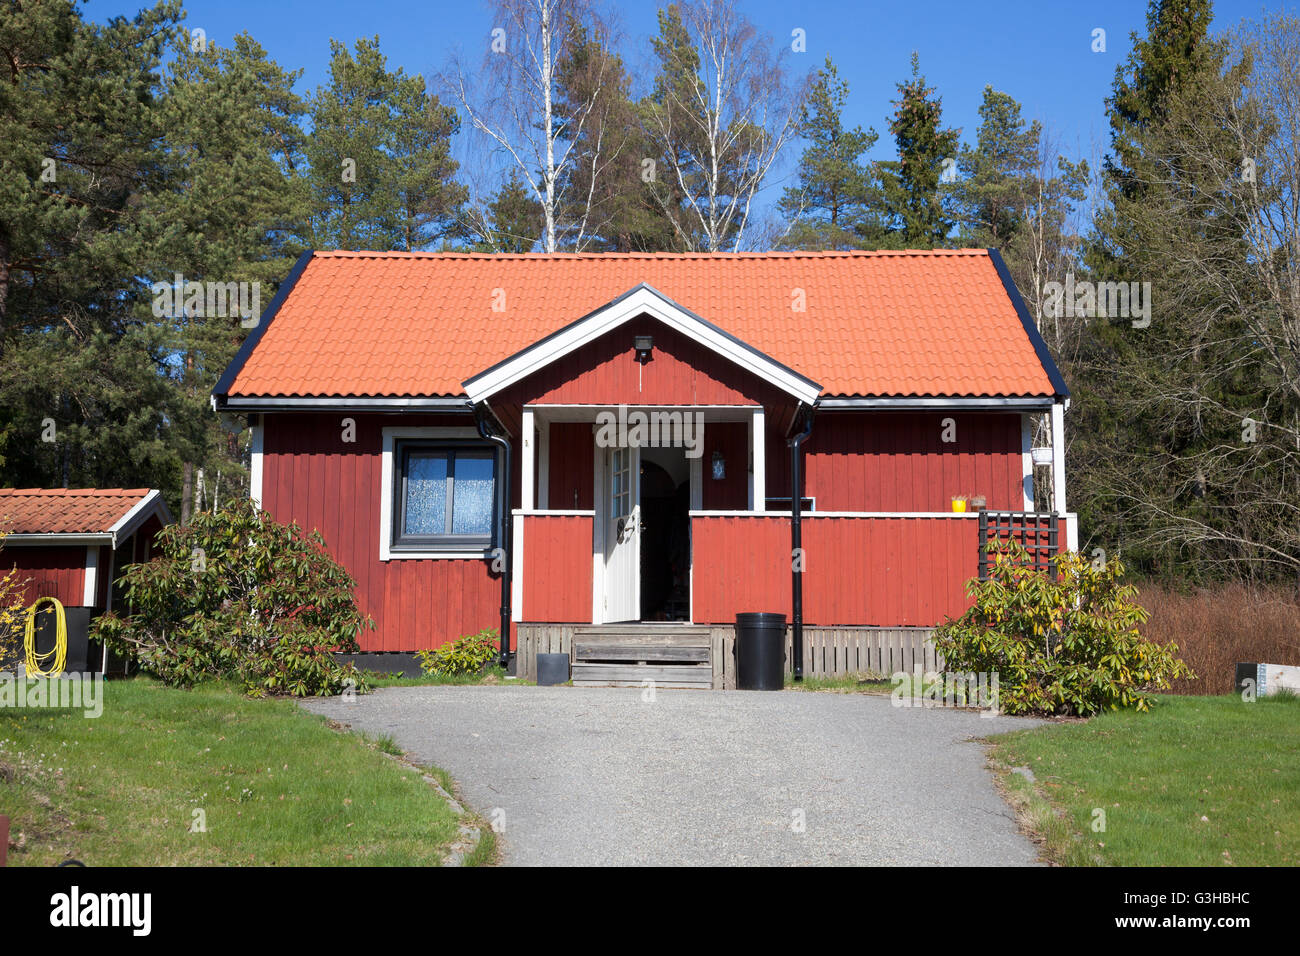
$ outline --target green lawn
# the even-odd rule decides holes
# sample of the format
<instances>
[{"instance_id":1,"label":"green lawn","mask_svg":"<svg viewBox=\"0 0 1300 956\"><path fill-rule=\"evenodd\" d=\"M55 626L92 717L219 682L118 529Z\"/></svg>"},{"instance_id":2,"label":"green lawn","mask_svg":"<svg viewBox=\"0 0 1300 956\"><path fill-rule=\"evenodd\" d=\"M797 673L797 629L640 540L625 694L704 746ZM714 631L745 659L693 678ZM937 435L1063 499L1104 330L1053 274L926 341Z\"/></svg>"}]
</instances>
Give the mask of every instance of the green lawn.
<instances>
[{"instance_id":1,"label":"green lawn","mask_svg":"<svg viewBox=\"0 0 1300 956\"><path fill-rule=\"evenodd\" d=\"M1032 830L1045 839L1048 857L1070 865L1300 865L1300 699L1264 698L1250 705L1235 697L1166 697L1149 713L1108 713L1086 722L1055 724L992 738L994 758L1011 798ZM1037 781L1032 785L1021 775L1006 772L1012 767L1030 767ZM1092 830L1097 808L1105 812L1105 832Z\"/></svg>"},{"instance_id":2,"label":"green lawn","mask_svg":"<svg viewBox=\"0 0 1300 956\"><path fill-rule=\"evenodd\" d=\"M80 713L0 709L0 811L12 817L10 865L50 865L71 856L89 865L424 865L439 863L457 832L457 817L417 771L389 759L355 734L339 733L287 700L249 700L230 687L214 684L183 692L142 678L107 683L102 717L87 720ZM206 832L191 832L196 808L206 813ZM490 848L471 857L476 862L490 855Z\"/></svg>"}]
</instances>

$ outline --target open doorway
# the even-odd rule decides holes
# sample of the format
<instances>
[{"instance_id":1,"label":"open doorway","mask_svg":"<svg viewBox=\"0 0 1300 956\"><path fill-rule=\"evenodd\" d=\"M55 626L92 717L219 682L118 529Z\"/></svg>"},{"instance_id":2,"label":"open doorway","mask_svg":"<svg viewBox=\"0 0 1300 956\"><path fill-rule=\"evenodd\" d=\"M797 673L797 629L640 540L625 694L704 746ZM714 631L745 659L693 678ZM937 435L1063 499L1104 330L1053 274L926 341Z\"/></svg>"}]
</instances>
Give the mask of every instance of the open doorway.
<instances>
[{"instance_id":1,"label":"open doorway","mask_svg":"<svg viewBox=\"0 0 1300 956\"><path fill-rule=\"evenodd\" d=\"M641 621L690 621L690 470L684 447L642 447L640 457L640 500L641 508L640 565Z\"/></svg>"}]
</instances>

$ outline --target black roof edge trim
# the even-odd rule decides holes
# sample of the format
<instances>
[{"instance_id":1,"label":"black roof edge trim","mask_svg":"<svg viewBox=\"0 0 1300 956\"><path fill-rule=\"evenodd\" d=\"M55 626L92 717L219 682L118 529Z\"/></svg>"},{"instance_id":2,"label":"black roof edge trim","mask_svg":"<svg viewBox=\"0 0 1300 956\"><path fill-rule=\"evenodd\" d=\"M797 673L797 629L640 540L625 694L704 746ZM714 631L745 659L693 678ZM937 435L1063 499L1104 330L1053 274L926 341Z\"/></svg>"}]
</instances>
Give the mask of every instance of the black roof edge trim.
<instances>
[{"instance_id":1,"label":"black roof edge trim","mask_svg":"<svg viewBox=\"0 0 1300 956\"><path fill-rule=\"evenodd\" d=\"M685 314L738 345L770 362L777 367L813 387L820 393L823 388L820 384L690 310L647 283L641 282L630 289L547 335L533 342L463 381L461 387L467 387L473 382L513 361L525 353L555 338L586 321L595 315L616 305L643 289Z\"/></svg>"},{"instance_id":2,"label":"black roof edge trim","mask_svg":"<svg viewBox=\"0 0 1300 956\"><path fill-rule=\"evenodd\" d=\"M1005 263L997 249L988 247L987 252L1018 315L1025 331L1055 391L1057 397L1068 398L1070 394L1069 390L1059 369L1051 355L1023 298L1016 286Z\"/></svg>"},{"instance_id":3,"label":"black roof edge trim","mask_svg":"<svg viewBox=\"0 0 1300 956\"><path fill-rule=\"evenodd\" d=\"M280 309L314 255L316 250L308 249L301 254L281 285L272 301L264 311L258 325L244 341L240 349L212 390L212 395L218 399L218 403L226 397L234 381Z\"/></svg>"}]
</instances>

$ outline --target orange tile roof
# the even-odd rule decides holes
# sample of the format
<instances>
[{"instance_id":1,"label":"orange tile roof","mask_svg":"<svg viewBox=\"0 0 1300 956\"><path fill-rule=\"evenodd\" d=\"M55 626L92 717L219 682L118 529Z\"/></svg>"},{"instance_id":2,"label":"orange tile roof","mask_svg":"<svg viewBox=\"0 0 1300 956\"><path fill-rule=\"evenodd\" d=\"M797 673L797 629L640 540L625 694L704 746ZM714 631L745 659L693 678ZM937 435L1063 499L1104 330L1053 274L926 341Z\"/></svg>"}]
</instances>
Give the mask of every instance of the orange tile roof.
<instances>
[{"instance_id":1,"label":"orange tile roof","mask_svg":"<svg viewBox=\"0 0 1300 956\"><path fill-rule=\"evenodd\" d=\"M643 283L781 363L822 384L826 396L1050 396L1056 391L987 250L726 254L486 254L315 252L228 387L228 396L306 397L463 396L462 382ZM806 297L806 312L791 309L798 290ZM504 294L505 311L492 311L494 297Z\"/></svg>"},{"instance_id":2,"label":"orange tile roof","mask_svg":"<svg viewBox=\"0 0 1300 956\"><path fill-rule=\"evenodd\" d=\"M0 530L15 534L89 534L108 533L113 526L150 493L150 489L24 489L0 488Z\"/></svg>"}]
</instances>

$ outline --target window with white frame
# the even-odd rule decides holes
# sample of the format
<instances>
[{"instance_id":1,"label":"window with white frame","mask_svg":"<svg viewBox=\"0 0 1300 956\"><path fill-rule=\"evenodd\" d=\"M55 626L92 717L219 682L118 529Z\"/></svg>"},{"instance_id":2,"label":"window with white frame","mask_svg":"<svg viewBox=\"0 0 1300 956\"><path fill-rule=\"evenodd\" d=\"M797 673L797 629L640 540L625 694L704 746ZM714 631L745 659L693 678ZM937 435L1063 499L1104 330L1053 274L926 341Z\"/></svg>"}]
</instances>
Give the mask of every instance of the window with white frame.
<instances>
[{"instance_id":1,"label":"window with white frame","mask_svg":"<svg viewBox=\"0 0 1300 956\"><path fill-rule=\"evenodd\" d=\"M393 448L393 485L390 547L393 552L465 551L490 548L493 540L497 458L494 444L478 442L410 439L396 441Z\"/></svg>"}]
</instances>

